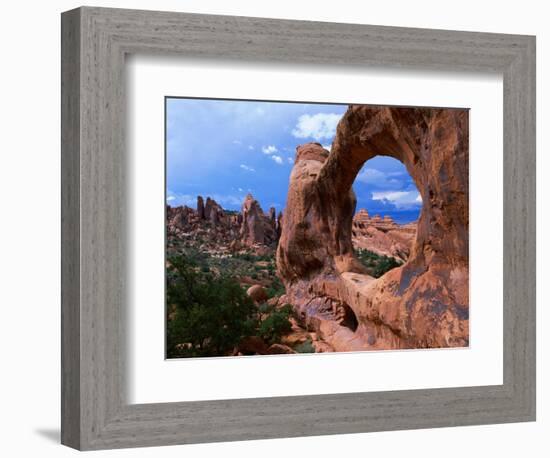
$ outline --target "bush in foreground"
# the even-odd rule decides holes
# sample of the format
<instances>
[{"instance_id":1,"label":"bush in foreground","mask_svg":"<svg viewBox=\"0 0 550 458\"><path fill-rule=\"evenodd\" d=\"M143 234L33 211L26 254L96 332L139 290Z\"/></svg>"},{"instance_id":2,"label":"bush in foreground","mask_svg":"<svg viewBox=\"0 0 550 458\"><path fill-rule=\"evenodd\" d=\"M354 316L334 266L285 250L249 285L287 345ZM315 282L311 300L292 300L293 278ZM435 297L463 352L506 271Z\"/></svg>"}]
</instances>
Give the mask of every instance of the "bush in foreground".
<instances>
[{"instance_id":1,"label":"bush in foreground","mask_svg":"<svg viewBox=\"0 0 550 458\"><path fill-rule=\"evenodd\" d=\"M167 273L167 301L168 305L167 336L167 358L182 357L221 356L230 354L246 336L259 336L268 344L280 342L281 336L291 331L291 324L289 320L293 308L289 305L277 309L264 303L258 308L235 279L225 274L215 274L212 270L204 268L204 264L189 256L177 255L169 259Z\"/></svg>"},{"instance_id":2,"label":"bush in foreground","mask_svg":"<svg viewBox=\"0 0 550 458\"><path fill-rule=\"evenodd\" d=\"M292 312L292 307L287 304L279 309L271 310L266 318L259 323L258 334L267 344L279 343L281 336L290 332L292 328L289 318Z\"/></svg>"},{"instance_id":3,"label":"bush in foreground","mask_svg":"<svg viewBox=\"0 0 550 458\"><path fill-rule=\"evenodd\" d=\"M167 286L167 302L175 309L167 327L167 349L168 357L224 355L231 351L244 337L253 334L257 325L255 305L235 280L225 276L216 276L199 268L193 261L182 256L177 256L169 259Z\"/></svg>"}]
</instances>

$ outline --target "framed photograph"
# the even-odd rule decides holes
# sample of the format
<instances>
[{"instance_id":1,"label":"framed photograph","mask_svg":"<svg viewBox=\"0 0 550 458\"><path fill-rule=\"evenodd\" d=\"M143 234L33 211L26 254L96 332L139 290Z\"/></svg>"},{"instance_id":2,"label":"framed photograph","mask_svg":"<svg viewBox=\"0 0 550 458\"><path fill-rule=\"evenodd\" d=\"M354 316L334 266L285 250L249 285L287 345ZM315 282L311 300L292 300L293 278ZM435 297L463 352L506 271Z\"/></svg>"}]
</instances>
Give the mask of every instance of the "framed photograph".
<instances>
[{"instance_id":1,"label":"framed photograph","mask_svg":"<svg viewBox=\"0 0 550 458\"><path fill-rule=\"evenodd\" d=\"M62 14L62 443L81 450L193 443L526 421L535 420L535 37L526 36L83 7Z\"/></svg>"},{"instance_id":2,"label":"framed photograph","mask_svg":"<svg viewBox=\"0 0 550 458\"><path fill-rule=\"evenodd\" d=\"M355 105L165 97L166 148L166 358L175 358L469 347L469 122L468 109ZM217 126L215 136L210 135L213 125Z\"/></svg>"}]
</instances>

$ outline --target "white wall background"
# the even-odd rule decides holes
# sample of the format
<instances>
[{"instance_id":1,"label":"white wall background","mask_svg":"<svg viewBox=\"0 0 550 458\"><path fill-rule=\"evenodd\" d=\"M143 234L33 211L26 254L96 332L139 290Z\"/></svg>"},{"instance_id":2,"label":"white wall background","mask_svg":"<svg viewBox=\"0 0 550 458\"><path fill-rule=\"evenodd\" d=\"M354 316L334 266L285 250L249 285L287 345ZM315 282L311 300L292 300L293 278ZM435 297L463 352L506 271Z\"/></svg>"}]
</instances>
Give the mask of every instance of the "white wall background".
<instances>
[{"instance_id":1,"label":"white wall background","mask_svg":"<svg viewBox=\"0 0 550 458\"><path fill-rule=\"evenodd\" d=\"M4 3L0 20L0 40L2 63L0 71L0 210L0 306L3 314L0 323L0 360L2 364L0 379L0 419L2 434L0 451L3 456L74 456L77 452L59 445L60 301L60 160L59 156L60 94L60 12L78 6L77 1L58 0L51 2L28 1ZM97 456L129 456L248 457L315 456L319 458L347 454L420 457L463 457L485 454L502 457L549 456L550 398L547 393L550 364L548 360L550 316L543 306L550 298L544 283L550 272L544 259L550 256L549 244L542 235L549 232L549 215L542 212L550 192L548 157L541 153L550 147L544 127L550 122L548 93L550 32L544 2L534 0L485 2L466 0L458 2L392 0L387 2L288 0L264 2L253 0L155 0L96 1L92 4L103 6L298 19L527 34L537 34L538 122L538 311L538 422L531 423L290 439L99 452Z\"/></svg>"}]
</instances>

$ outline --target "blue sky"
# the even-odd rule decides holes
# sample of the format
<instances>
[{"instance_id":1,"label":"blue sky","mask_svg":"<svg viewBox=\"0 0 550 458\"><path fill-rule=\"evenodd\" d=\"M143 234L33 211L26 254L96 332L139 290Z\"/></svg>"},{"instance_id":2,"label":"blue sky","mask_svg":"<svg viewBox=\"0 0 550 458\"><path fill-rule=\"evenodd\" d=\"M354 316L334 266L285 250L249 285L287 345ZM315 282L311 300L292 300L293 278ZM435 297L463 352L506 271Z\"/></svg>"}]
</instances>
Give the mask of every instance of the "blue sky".
<instances>
[{"instance_id":1,"label":"blue sky","mask_svg":"<svg viewBox=\"0 0 550 458\"><path fill-rule=\"evenodd\" d=\"M279 211L284 209L290 173L293 165L296 146L315 140L330 149L337 123L347 109L347 105L337 105L168 98L166 102L167 192L167 203L173 206L183 205L196 206L196 195L210 196L227 209L236 210L240 208L247 193L252 193L266 211L272 206ZM421 206L419 194L404 166L395 159L379 156L366 162L353 184L358 200L357 210L364 207L372 214L389 214L401 223L416 220Z\"/></svg>"}]
</instances>

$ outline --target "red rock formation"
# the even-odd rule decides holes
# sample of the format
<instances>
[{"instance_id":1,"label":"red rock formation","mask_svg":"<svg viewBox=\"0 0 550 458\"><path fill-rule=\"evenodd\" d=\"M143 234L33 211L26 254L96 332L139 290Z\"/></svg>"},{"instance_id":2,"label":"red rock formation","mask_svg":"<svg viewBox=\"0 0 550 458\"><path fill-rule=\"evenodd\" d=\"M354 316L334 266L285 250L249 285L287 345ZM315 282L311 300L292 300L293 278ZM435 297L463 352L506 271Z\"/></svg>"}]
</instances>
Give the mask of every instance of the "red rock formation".
<instances>
[{"instance_id":1,"label":"red rock formation","mask_svg":"<svg viewBox=\"0 0 550 458\"><path fill-rule=\"evenodd\" d=\"M350 106L339 124L330 154L318 144L311 143L298 147L290 181L288 197L277 254L278 273L285 283L288 303L293 303L303 320L315 321L318 334L337 351L373 349L467 346L469 341L468 296L468 110L358 106ZM352 219L356 201L352 189L353 182L364 162L377 155L391 156L403 162L415 182L424 201L414 244L407 262L376 280L365 274L364 267L353 257L352 236ZM358 324L355 329L338 318L338 307L349 308Z\"/></svg>"},{"instance_id":2,"label":"red rock formation","mask_svg":"<svg viewBox=\"0 0 550 458\"><path fill-rule=\"evenodd\" d=\"M205 219L205 214L204 201L202 196L197 196L197 213L199 218L201 219Z\"/></svg>"},{"instance_id":3,"label":"red rock formation","mask_svg":"<svg viewBox=\"0 0 550 458\"><path fill-rule=\"evenodd\" d=\"M169 233L179 233L183 231L196 220L197 216L195 211L187 206L173 207L167 206L166 214L167 222L167 228Z\"/></svg>"},{"instance_id":4,"label":"red rock formation","mask_svg":"<svg viewBox=\"0 0 550 458\"><path fill-rule=\"evenodd\" d=\"M257 336L250 336L244 338L241 342L238 347L238 353L246 355L254 355L256 354L263 355L267 354L268 347L261 337Z\"/></svg>"},{"instance_id":5,"label":"red rock formation","mask_svg":"<svg viewBox=\"0 0 550 458\"><path fill-rule=\"evenodd\" d=\"M214 200L209 197L207 197L206 203L204 209L204 215L205 219L209 220L214 225L219 223L225 220L225 214L222 207Z\"/></svg>"},{"instance_id":6,"label":"red rock formation","mask_svg":"<svg viewBox=\"0 0 550 458\"><path fill-rule=\"evenodd\" d=\"M275 229L276 229L277 239L279 239L281 235L282 227L282 225L283 213L281 212L280 211L277 217Z\"/></svg>"},{"instance_id":7,"label":"red rock formation","mask_svg":"<svg viewBox=\"0 0 550 458\"><path fill-rule=\"evenodd\" d=\"M169 237L179 240L187 244L191 244L197 248L206 252L217 253L236 251L237 246L230 247L232 241L238 241L240 227L237 215L229 215L213 200L208 197L206 208L201 196L197 197L197 211L186 206L176 207L167 206L166 218L167 222L167 232Z\"/></svg>"},{"instance_id":8,"label":"red rock formation","mask_svg":"<svg viewBox=\"0 0 550 458\"><path fill-rule=\"evenodd\" d=\"M386 215L383 219L376 215L371 218L366 210L362 209L353 216L352 231L352 242L355 249L365 249L380 255L390 256L401 262L406 261L409 257L416 233L416 222L403 225L396 224L391 217Z\"/></svg>"},{"instance_id":9,"label":"red rock formation","mask_svg":"<svg viewBox=\"0 0 550 458\"><path fill-rule=\"evenodd\" d=\"M276 226L276 211L274 207L270 207L269 212L269 216L271 224L275 230Z\"/></svg>"},{"instance_id":10,"label":"red rock formation","mask_svg":"<svg viewBox=\"0 0 550 458\"><path fill-rule=\"evenodd\" d=\"M275 212L273 208L269 216L264 214L258 202L250 195L244 201L242 213L226 211L213 199L208 196L205 204L202 196L197 196L197 211L186 206L174 207L167 206L166 215L167 232L169 236L207 252L218 255L226 253L234 253L247 248L253 248L257 255L272 252L279 235L276 231L277 222L274 218Z\"/></svg>"},{"instance_id":11,"label":"red rock formation","mask_svg":"<svg viewBox=\"0 0 550 458\"><path fill-rule=\"evenodd\" d=\"M265 215L258 201L249 193L246 197L241 210L242 216L241 235L241 241L248 246L258 245L270 245L276 242L277 238L274 226L272 225L270 217Z\"/></svg>"}]
</instances>

